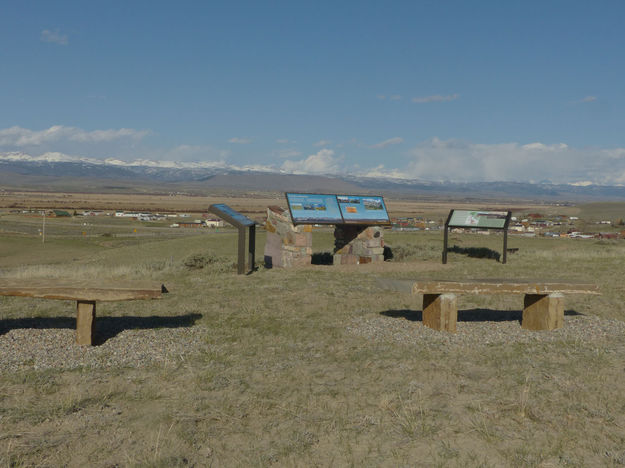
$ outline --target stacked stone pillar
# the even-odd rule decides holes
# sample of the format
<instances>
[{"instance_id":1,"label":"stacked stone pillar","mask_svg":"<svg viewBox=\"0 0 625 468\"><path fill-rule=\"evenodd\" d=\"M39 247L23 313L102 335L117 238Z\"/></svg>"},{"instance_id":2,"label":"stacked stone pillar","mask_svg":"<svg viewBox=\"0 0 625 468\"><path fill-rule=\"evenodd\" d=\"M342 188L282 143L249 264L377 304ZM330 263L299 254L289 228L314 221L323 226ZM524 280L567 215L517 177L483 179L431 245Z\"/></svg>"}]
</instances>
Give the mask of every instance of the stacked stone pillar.
<instances>
[{"instance_id":1,"label":"stacked stone pillar","mask_svg":"<svg viewBox=\"0 0 625 468\"><path fill-rule=\"evenodd\" d=\"M384 246L383 231L381 227L377 226L355 225L337 225L334 232L335 242L334 256L333 261L334 265L347 264L356 264L384 262Z\"/></svg>"},{"instance_id":2,"label":"stacked stone pillar","mask_svg":"<svg viewBox=\"0 0 625 468\"><path fill-rule=\"evenodd\" d=\"M286 268L304 265L310 265L312 256L312 225L302 225L294 226L288 210L283 210L278 207L268 207L267 214L266 228L267 234L264 253L265 266L269 268L273 267Z\"/></svg>"}]
</instances>

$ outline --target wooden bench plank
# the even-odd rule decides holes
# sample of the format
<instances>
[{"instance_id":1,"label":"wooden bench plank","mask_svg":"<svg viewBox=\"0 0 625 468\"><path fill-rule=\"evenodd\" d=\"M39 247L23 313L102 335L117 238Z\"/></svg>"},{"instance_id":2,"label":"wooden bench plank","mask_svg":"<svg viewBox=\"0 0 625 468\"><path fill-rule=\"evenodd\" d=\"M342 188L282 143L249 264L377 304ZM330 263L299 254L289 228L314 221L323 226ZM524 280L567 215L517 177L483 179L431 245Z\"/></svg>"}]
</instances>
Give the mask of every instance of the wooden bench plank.
<instances>
[{"instance_id":1,"label":"wooden bench plank","mask_svg":"<svg viewBox=\"0 0 625 468\"><path fill-rule=\"evenodd\" d=\"M542 282L515 280L467 280L461 281L431 280L423 281L384 279L380 278L377 283L384 288L414 294L423 294L423 324L433 329L455 333L457 317L457 303L455 294L524 294L524 306L521 326L525 329L532 330L553 330L562 327L564 322L564 298L563 293L600 295L599 287L595 284L557 281Z\"/></svg>"},{"instance_id":2,"label":"wooden bench plank","mask_svg":"<svg viewBox=\"0 0 625 468\"><path fill-rule=\"evenodd\" d=\"M0 278L0 295L29 297L64 300L91 301L116 301L142 299L151 299L160 298L163 291L163 284L152 281L105 281L83 280L51 279L8 279Z\"/></svg>"},{"instance_id":3,"label":"wooden bench plank","mask_svg":"<svg viewBox=\"0 0 625 468\"><path fill-rule=\"evenodd\" d=\"M443 294L447 293L466 294L530 294L547 295L555 293L601 295L597 284L557 281L537 282L537 281L481 279L461 281L433 280L402 280L379 278L378 284L387 289L415 294Z\"/></svg>"},{"instance_id":4,"label":"wooden bench plank","mask_svg":"<svg viewBox=\"0 0 625 468\"><path fill-rule=\"evenodd\" d=\"M168 292L161 283L150 281L104 280L106 281L57 279L14 279L0 278L0 295L7 296L30 297L47 299L68 300L77 300L76 319L76 342L81 345L92 345L94 341L96 316L96 301L116 301L160 298L163 292Z\"/></svg>"}]
</instances>

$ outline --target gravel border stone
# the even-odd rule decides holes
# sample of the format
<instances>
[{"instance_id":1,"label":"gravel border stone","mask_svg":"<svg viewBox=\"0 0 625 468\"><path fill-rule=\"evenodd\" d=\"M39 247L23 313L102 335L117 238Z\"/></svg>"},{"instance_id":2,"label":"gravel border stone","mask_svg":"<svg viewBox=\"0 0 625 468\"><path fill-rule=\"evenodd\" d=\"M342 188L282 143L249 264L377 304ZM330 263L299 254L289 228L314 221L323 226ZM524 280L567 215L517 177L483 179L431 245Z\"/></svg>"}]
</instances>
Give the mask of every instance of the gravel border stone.
<instances>
[{"instance_id":1,"label":"gravel border stone","mask_svg":"<svg viewBox=\"0 0 625 468\"><path fill-rule=\"evenodd\" d=\"M98 346L82 346L75 344L75 330L70 329L48 328L39 329L27 328L12 329L0 336L0 373L24 370L38 370L55 369L64 370L80 368L113 368L117 367L138 368L156 365L177 365L189 356L206 348L207 328L197 325L190 327L151 329L129 329L121 331Z\"/></svg>"}]
</instances>

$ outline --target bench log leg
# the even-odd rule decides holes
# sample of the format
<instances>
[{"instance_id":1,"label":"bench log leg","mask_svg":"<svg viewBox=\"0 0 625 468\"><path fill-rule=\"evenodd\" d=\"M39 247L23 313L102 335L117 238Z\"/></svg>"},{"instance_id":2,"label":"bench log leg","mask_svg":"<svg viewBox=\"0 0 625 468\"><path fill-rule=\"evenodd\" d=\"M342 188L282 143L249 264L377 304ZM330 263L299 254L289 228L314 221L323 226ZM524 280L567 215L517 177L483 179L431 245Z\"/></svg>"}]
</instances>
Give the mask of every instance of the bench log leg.
<instances>
[{"instance_id":1,"label":"bench log leg","mask_svg":"<svg viewBox=\"0 0 625 468\"><path fill-rule=\"evenodd\" d=\"M455 294L423 294L423 325L438 331L446 331L452 333L456 333L457 313L457 299Z\"/></svg>"},{"instance_id":2,"label":"bench log leg","mask_svg":"<svg viewBox=\"0 0 625 468\"><path fill-rule=\"evenodd\" d=\"M526 294L524 298L524 307L522 317L522 328L530 330L554 330L562 327L564 322L564 295L557 293L547 295L533 294Z\"/></svg>"},{"instance_id":3,"label":"bench log leg","mask_svg":"<svg viewBox=\"0 0 625 468\"><path fill-rule=\"evenodd\" d=\"M92 345L94 340L95 330L95 324L96 312L95 301L77 301L76 337L77 344L82 345Z\"/></svg>"}]
</instances>

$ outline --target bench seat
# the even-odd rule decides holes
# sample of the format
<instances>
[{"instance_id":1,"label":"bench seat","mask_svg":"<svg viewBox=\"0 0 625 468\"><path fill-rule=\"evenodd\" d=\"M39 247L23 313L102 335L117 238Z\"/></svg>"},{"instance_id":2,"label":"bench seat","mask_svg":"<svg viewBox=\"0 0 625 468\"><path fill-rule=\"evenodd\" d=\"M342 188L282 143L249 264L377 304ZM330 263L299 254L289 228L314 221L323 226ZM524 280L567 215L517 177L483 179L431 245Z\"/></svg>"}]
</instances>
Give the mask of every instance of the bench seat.
<instances>
[{"instance_id":1,"label":"bench seat","mask_svg":"<svg viewBox=\"0 0 625 468\"><path fill-rule=\"evenodd\" d=\"M599 288L596 284L558 281L546 281L498 280L494 279L453 281L445 280L410 280L378 279L378 283L384 288L414 294L423 294L423 324L433 329L455 333L457 320L457 294L524 294L524 304L522 320L522 328L532 330L552 330L562 327L564 318L564 294L587 294L596 295L600 294Z\"/></svg>"},{"instance_id":2,"label":"bench seat","mask_svg":"<svg viewBox=\"0 0 625 468\"><path fill-rule=\"evenodd\" d=\"M51 279L14 279L0 278L0 296L14 296L61 300L75 300L77 304L77 313L76 336L77 343L83 345L92 345L94 341L96 308L96 301L117 301L151 299L157 299L161 297L162 293L167 291L161 283L150 281L136 281L106 280L102 281L86 280Z\"/></svg>"}]
</instances>

